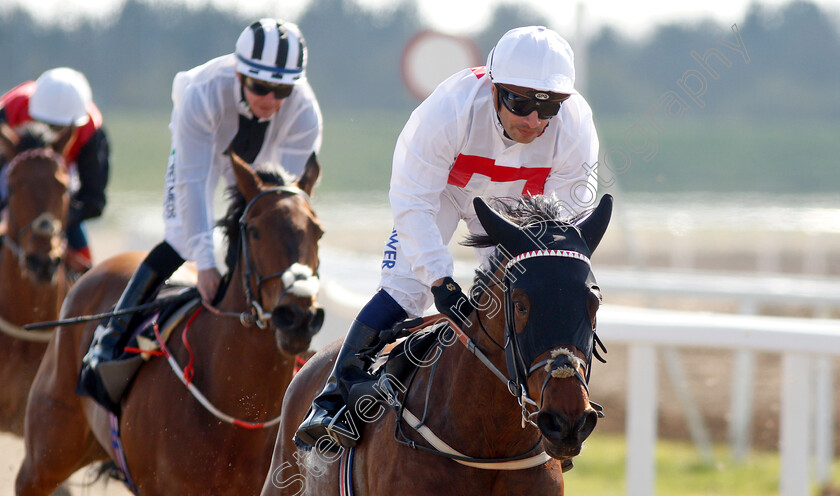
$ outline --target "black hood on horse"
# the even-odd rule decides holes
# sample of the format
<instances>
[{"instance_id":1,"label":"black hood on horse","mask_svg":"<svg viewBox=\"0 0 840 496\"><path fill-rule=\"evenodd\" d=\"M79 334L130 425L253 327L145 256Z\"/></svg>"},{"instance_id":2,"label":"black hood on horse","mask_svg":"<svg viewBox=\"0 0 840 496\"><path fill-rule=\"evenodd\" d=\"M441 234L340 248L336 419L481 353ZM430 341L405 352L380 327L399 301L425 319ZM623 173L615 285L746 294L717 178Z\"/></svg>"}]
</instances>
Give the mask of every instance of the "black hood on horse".
<instances>
[{"instance_id":1,"label":"black hood on horse","mask_svg":"<svg viewBox=\"0 0 840 496\"><path fill-rule=\"evenodd\" d=\"M535 217L528 214L545 211L551 200L545 197L523 198L516 207L508 207L508 215L523 224L518 225L492 209L479 197L473 201L478 218L487 232L487 237L472 237L468 244L475 246L487 245L489 241L498 246L493 263L507 263L504 283L506 287L504 307L509 325L505 338L505 348L509 375L522 385L529 374L528 369L538 356L549 350L565 345L573 345L585 354L588 371L595 339L595 330L590 318L586 303L597 285L591 271L589 258L602 239L610 220L612 208L612 197L606 194L593 212L562 222L546 217ZM528 319L520 326L515 325L517 309L510 297L520 291L529 298ZM517 277L527 272L529 277Z\"/></svg>"}]
</instances>

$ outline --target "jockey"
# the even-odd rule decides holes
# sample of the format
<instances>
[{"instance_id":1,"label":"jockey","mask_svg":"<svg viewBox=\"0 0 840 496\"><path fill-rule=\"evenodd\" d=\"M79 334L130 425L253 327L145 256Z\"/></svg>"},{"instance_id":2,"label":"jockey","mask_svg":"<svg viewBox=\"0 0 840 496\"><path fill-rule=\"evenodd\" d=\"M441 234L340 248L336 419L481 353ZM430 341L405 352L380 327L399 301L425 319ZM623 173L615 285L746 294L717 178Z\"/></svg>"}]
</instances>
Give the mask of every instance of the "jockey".
<instances>
[{"instance_id":1,"label":"jockey","mask_svg":"<svg viewBox=\"0 0 840 496\"><path fill-rule=\"evenodd\" d=\"M82 222L87 219L99 217L107 203L105 191L109 176L109 144L102 125L102 115L92 100L91 89L84 75L70 68L62 67L46 71L35 81L24 82L0 97L0 123L5 123L14 128L34 120L42 122L57 130L67 126L75 126L70 146L64 151L64 158L74 176L66 235L68 242L68 267L76 272L83 272L91 266L92 258ZM4 207L7 200L5 174L0 177L0 208Z\"/></svg>"},{"instance_id":2,"label":"jockey","mask_svg":"<svg viewBox=\"0 0 840 496\"><path fill-rule=\"evenodd\" d=\"M447 79L411 114L396 143L389 194L395 228L385 245L379 290L362 309L351 326L323 391L317 396L295 436L297 442L315 446L320 437L329 436L345 448L357 444L358 434L349 428L347 400L350 388L355 384L372 379L365 371L369 361L356 355L362 350L380 347L379 333L406 318L420 317L433 301L437 310L463 325L473 307L453 278L453 258L446 247L461 219L473 234L484 234L471 203L478 196L515 199L524 195L548 194L563 202L571 216L594 204L597 184L595 172L599 146L590 106L574 87L573 53L568 43L555 32L539 25L509 30L489 53L486 66L461 70ZM479 253L485 262L490 249Z\"/></svg>"},{"instance_id":3,"label":"jockey","mask_svg":"<svg viewBox=\"0 0 840 496\"><path fill-rule=\"evenodd\" d=\"M264 17L241 31L233 53L218 57L174 77L172 92L173 107L170 124L172 143L164 189L164 240L153 249L137 269L116 305L115 312L143 304L186 259L195 262L198 270L198 289L205 304L213 303L221 281L214 254L213 237L213 196L220 177L228 184L235 183L228 153L229 148L247 162L264 167L284 168L286 173L299 177L303 172L308 158L320 149L322 137L322 117L316 97L305 76L307 53L305 41L296 24ZM97 329L80 375L78 392L117 403L126 384L108 383L109 376L121 378L120 361L108 362L120 354L131 314L104 319ZM112 366L115 374L107 373Z\"/></svg>"}]
</instances>

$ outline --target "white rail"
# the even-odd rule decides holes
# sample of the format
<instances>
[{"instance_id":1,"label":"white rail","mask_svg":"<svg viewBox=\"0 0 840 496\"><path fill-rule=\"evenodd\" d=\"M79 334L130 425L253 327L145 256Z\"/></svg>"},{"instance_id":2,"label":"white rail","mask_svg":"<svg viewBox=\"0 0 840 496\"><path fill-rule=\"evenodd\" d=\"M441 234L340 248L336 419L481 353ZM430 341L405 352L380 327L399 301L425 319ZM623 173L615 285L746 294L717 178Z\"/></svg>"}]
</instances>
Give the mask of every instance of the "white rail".
<instances>
[{"instance_id":1,"label":"white rail","mask_svg":"<svg viewBox=\"0 0 840 496\"><path fill-rule=\"evenodd\" d=\"M801 496L810 492L811 459L809 445L814 407L811 397L813 371L818 367L823 357L840 356L840 320L769 317L697 313L604 306L599 313L599 332L605 341L625 343L629 346L627 405L627 493L636 496L654 495L656 469L653 454L656 438L657 396L657 349L664 347L696 347L775 352L781 354L783 362L781 392L780 453L781 459L780 496ZM831 439L830 433L821 433Z\"/></svg>"},{"instance_id":2,"label":"white rail","mask_svg":"<svg viewBox=\"0 0 840 496\"><path fill-rule=\"evenodd\" d=\"M829 315L830 310L840 307L840 280L816 277L704 272L672 270L646 271L606 269L598 271L599 282L607 295L630 294L644 297L653 304L658 297L679 297L734 302L741 314L756 315L763 305L796 305L811 308L815 316L824 317ZM745 459L750 447L751 438L755 356L750 349L736 350L731 395L729 435L733 457L736 461ZM816 456L815 476L818 483L823 484L830 481L830 466L834 452L833 437L826 436L833 431L834 418L833 365L830 359L821 358L815 372L813 398L820 407L816 410L814 451ZM703 455L708 458L709 449L706 430L701 417L694 412L691 392L682 388L680 396L694 440ZM671 376L679 372L679 364L674 354L665 350L666 365ZM674 381L678 390L682 387L678 381Z\"/></svg>"}]
</instances>

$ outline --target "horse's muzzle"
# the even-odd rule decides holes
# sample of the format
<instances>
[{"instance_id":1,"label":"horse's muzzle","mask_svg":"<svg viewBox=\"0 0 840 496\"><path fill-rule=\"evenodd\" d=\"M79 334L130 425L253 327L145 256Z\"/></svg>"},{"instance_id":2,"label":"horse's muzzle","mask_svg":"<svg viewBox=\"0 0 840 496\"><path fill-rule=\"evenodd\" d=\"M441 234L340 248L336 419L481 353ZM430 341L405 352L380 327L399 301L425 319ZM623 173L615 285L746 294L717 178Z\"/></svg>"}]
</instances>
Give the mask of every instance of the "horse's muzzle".
<instances>
[{"instance_id":1,"label":"horse's muzzle","mask_svg":"<svg viewBox=\"0 0 840 496\"><path fill-rule=\"evenodd\" d=\"M536 422L544 438L544 446L548 454L554 458L563 459L578 455L586 438L592 433L596 425L598 416L594 410L587 410L577 418L573 424L558 414L547 411L539 411Z\"/></svg>"},{"instance_id":2,"label":"horse's muzzle","mask_svg":"<svg viewBox=\"0 0 840 496\"><path fill-rule=\"evenodd\" d=\"M45 257L32 254L28 254L25 258L25 265L26 269L35 282L46 284L50 284L53 282L58 269L63 260L59 257Z\"/></svg>"},{"instance_id":3,"label":"horse's muzzle","mask_svg":"<svg viewBox=\"0 0 840 496\"><path fill-rule=\"evenodd\" d=\"M324 322L325 313L323 308L319 306L312 306L305 310L296 305L279 305L272 310L271 321L276 330L278 345L285 352L295 354L307 350L313 336L319 332Z\"/></svg>"}]
</instances>

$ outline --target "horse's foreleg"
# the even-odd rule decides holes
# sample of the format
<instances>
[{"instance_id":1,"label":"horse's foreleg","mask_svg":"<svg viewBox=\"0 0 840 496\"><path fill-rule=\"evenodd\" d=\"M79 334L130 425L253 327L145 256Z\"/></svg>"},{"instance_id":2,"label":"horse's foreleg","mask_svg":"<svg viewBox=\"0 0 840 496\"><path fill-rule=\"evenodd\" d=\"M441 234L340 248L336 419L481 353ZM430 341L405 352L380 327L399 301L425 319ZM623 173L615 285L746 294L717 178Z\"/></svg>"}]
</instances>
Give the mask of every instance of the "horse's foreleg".
<instances>
[{"instance_id":1,"label":"horse's foreleg","mask_svg":"<svg viewBox=\"0 0 840 496\"><path fill-rule=\"evenodd\" d=\"M25 458L16 478L16 495L21 496L46 496L54 491L78 469L95 459L103 457L104 453L92 437L78 396L74 393L76 380L76 367L72 340L57 335L50 343L30 391L25 422Z\"/></svg>"}]
</instances>

